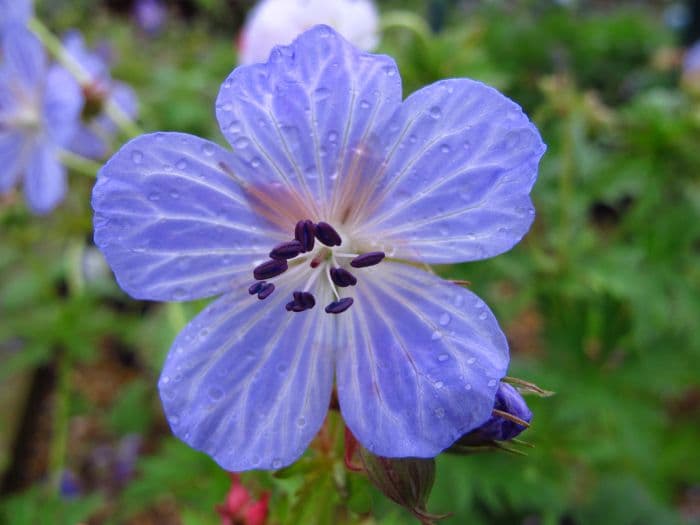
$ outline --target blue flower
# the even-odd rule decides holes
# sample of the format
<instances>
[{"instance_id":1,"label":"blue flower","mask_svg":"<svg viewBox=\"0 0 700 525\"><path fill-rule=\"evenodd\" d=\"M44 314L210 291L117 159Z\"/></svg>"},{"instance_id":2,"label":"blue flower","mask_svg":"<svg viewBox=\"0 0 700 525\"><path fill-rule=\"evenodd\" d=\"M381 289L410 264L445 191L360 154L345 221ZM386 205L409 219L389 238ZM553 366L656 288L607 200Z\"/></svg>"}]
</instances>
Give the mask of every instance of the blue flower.
<instances>
[{"instance_id":1,"label":"blue flower","mask_svg":"<svg viewBox=\"0 0 700 525\"><path fill-rule=\"evenodd\" d=\"M68 33L63 40L63 44L66 51L83 69L89 75L90 81L82 85L85 101L83 113L83 120L72 140L68 149L87 158L102 159L110 152L110 142L117 130L117 126L107 114L104 109L109 100L115 103L124 113L128 117L132 119L136 117L138 106L137 98L133 89L126 84L112 79L109 69L109 61L106 52L102 54L88 50L81 34L75 30Z\"/></svg>"},{"instance_id":2,"label":"blue flower","mask_svg":"<svg viewBox=\"0 0 700 525\"><path fill-rule=\"evenodd\" d=\"M0 12L2 15L0 18L0 38L8 28L13 25L16 24L24 25L32 15L33 11L32 2L29 0L0 0Z\"/></svg>"},{"instance_id":3,"label":"blue flower","mask_svg":"<svg viewBox=\"0 0 700 525\"><path fill-rule=\"evenodd\" d=\"M2 42L4 62L0 67L0 193L8 192L23 176L24 192L29 205L33 212L40 214L49 212L63 199L66 189L66 173L58 158L59 150L70 142L77 127L83 99L78 85L68 72L57 66L49 66L43 48L37 39L23 26L15 25L6 29Z\"/></svg>"},{"instance_id":4,"label":"blue flower","mask_svg":"<svg viewBox=\"0 0 700 525\"><path fill-rule=\"evenodd\" d=\"M545 148L535 127L516 104L484 84L466 79L442 80L403 99L397 66L390 57L360 52L327 26L315 26L288 47L275 47L267 63L238 67L222 85L215 107L219 124L233 151L196 137L178 133L158 133L137 137L122 148L101 170L93 194L95 237L123 289L136 298L171 302L221 295L197 316L175 339L158 383L164 408L173 432L190 445L207 453L227 470L277 469L298 459L323 423L335 381L341 413L352 433L373 454L388 457L432 457L490 417L499 383L509 362L506 339L489 308L476 295L419 267L427 263L454 263L491 257L512 248L528 230L535 214L529 196Z\"/></svg>"}]
</instances>

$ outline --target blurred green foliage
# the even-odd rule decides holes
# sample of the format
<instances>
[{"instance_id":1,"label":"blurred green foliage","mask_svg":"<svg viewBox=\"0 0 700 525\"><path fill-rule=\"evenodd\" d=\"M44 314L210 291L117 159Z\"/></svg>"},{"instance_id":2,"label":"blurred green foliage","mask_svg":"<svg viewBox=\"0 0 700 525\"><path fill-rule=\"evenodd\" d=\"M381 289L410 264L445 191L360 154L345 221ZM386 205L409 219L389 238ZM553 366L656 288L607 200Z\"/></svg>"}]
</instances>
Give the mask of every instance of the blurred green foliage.
<instances>
[{"instance_id":1,"label":"blurred green foliage","mask_svg":"<svg viewBox=\"0 0 700 525\"><path fill-rule=\"evenodd\" d=\"M439 78L467 76L491 83L519 102L538 125L548 146L533 195L538 213L532 232L511 252L490 260L438 270L448 276L471 280L473 289L491 305L509 336L513 355L511 375L535 381L558 395L547 399L527 398L536 417L524 438L535 445L526 458L500 454L439 458L437 480L428 509L454 513L444 523L609 523L619 525L700 522L698 494L700 483L700 340L696 335L700 307L700 101L679 87L678 72L658 65L654 58L675 39L652 8L589 10L559 7L546 2L488 2L478 8L444 1L445 23L438 34L420 25L388 25L379 50L397 58L407 94ZM0 505L0 522L74 524L91 516L94 523L219 523L214 507L224 499L230 480L211 460L171 438L161 415L155 386L158 371L172 338L203 304L178 307L133 302L120 291L107 271L85 272L85 257L91 255L90 179L73 174L70 197L57 213L45 218L29 216L19 195L0 204L0 380L17 394L0 396L5 428L19 429L26 388L40 367L49 367L49 424L31 435L47 458L31 488L8 495ZM134 85L140 96L142 125L149 130L178 130L221 140L213 115L213 102L220 83L235 65L234 30L221 26L222 3L200 1L193 19L171 15L158 38L145 38L125 16L71 2L41 3L40 12L58 33L74 25L85 29L91 42L107 39L117 58L114 75ZM411 518L378 495L362 476L344 470L341 455L311 453L282 473L251 473L243 478L255 493L271 491L272 518L278 523L405 523ZM89 474L94 443L114 447L126 435L143 436L136 477L124 485ZM56 496L62 470L75 470L94 482L69 498ZM1 439L0 468L12 464L9 430ZM331 423L330 451L342 449L338 421ZM386 2L385 12L407 4Z\"/></svg>"}]
</instances>

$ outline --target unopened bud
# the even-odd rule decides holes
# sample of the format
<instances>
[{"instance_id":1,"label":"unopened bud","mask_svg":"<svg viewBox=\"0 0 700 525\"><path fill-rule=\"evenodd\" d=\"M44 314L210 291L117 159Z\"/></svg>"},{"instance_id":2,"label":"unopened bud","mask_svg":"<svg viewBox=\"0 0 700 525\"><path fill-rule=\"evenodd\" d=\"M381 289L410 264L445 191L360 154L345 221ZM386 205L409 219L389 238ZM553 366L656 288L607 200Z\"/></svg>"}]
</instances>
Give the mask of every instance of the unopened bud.
<instances>
[{"instance_id":1,"label":"unopened bud","mask_svg":"<svg viewBox=\"0 0 700 525\"><path fill-rule=\"evenodd\" d=\"M528 427L532 417L532 413L519 392L514 387L507 383L501 382L498 389L492 415L485 423L461 437L454 445L458 447L475 447L493 445L494 442L511 440Z\"/></svg>"},{"instance_id":2,"label":"unopened bud","mask_svg":"<svg viewBox=\"0 0 700 525\"><path fill-rule=\"evenodd\" d=\"M409 511L425 525L432 524L436 520L446 517L445 515L436 515L428 513L426 509L426 504L435 479L435 462L433 458L388 458L375 455L360 445L358 450L361 463L371 482L386 496Z\"/></svg>"}]
</instances>

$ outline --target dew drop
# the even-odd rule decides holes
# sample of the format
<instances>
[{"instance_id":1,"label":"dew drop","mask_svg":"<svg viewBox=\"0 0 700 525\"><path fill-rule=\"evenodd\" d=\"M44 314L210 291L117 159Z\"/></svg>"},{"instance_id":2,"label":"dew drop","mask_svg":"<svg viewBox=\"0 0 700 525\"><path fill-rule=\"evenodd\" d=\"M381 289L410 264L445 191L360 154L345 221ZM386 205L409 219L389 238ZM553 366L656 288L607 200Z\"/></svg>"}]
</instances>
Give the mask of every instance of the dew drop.
<instances>
[{"instance_id":1,"label":"dew drop","mask_svg":"<svg viewBox=\"0 0 700 525\"><path fill-rule=\"evenodd\" d=\"M472 357L467 360L467 364L472 365L470 364L474 364L476 362L476 358Z\"/></svg>"},{"instance_id":2,"label":"dew drop","mask_svg":"<svg viewBox=\"0 0 700 525\"><path fill-rule=\"evenodd\" d=\"M272 462L272 468L276 470L282 467L282 462L279 458L275 458Z\"/></svg>"},{"instance_id":3,"label":"dew drop","mask_svg":"<svg viewBox=\"0 0 700 525\"><path fill-rule=\"evenodd\" d=\"M481 309L484 307L484 303L481 300L477 299L474 302L474 307L477 309Z\"/></svg>"},{"instance_id":4,"label":"dew drop","mask_svg":"<svg viewBox=\"0 0 700 525\"><path fill-rule=\"evenodd\" d=\"M412 143L416 143L417 141L417 136L412 134L412 135L409 136L409 141Z\"/></svg>"},{"instance_id":5,"label":"dew drop","mask_svg":"<svg viewBox=\"0 0 700 525\"><path fill-rule=\"evenodd\" d=\"M496 386L497 382L496 380L491 380L488 382L488 386L491 387L492 387Z\"/></svg>"},{"instance_id":6,"label":"dew drop","mask_svg":"<svg viewBox=\"0 0 700 525\"><path fill-rule=\"evenodd\" d=\"M443 326L447 326L450 322L451 318L450 314L446 313L443 313L440 318L439 320L439 324Z\"/></svg>"},{"instance_id":7,"label":"dew drop","mask_svg":"<svg viewBox=\"0 0 700 525\"><path fill-rule=\"evenodd\" d=\"M445 414L445 410L442 408L436 408L434 412L435 416L439 419L441 419L443 418Z\"/></svg>"},{"instance_id":8,"label":"dew drop","mask_svg":"<svg viewBox=\"0 0 700 525\"><path fill-rule=\"evenodd\" d=\"M298 417L296 421L297 426L302 427L304 427L306 424L306 419L303 417Z\"/></svg>"},{"instance_id":9,"label":"dew drop","mask_svg":"<svg viewBox=\"0 0 700 525\"><path fill-rule=\"evenodd\" d=\"M233 134L237 134L241 132L241 127L239 122L238 121L234 121L229 124L228 129L229 133Z\"/></svg>"},{"instance_id":10,"label":"dew drop","mask_svg":"<svg viewBox=\"0 0 700 525\"><path fill-rule=\"evenodd\" d=\"M430 108L429 113L432 118L437 120L441 118L442 116L442 111L440 107L438 106L434 106Z\"/></svg>"},{"instance_id":11,"label":"dew drop","mask_svg":"<svg viewBox=\"0 0 700 525\"><path fill-rule=\"evenodd\" d=\"M173 426L175 426L179 424L179 417L175 415L168 417L168 419L169 423Z\"/></svg>"},{"instance_id":12,"label":"dew drop","mask_svg":"<svg viewBox=\"0 0 700 525\"><path fill-rule=\"evenodd\" d=\"M449 355L447 354L440 354L438 357L438 361L440 362L444 362L448 360L449 359Z\"/></svg>"},{"instance_id":13,"label":"dew drop","mask_svg":"<svg viewBox=\"0 0 700 525\"><path fill-rule=\"evenodd\" d=\"M182 171L186 169L187 169L188 165L187 161L185 159L181 159L176 163L176 167L177 169Z\"/></svg>"},{"instance_id":14,"label":"dew drop","mask_svg":"<svg viewBox=\"0 0 700 525\"><path fill-rule=\"evenodd\" d=\"M158 201L160 198L160 193L156 192L153 192L148 195L148 199L151 201Z\"/></svg>"},{"instance_id":15,"label":"dew drop","mask_svg":"<svg viewBox=\"0 0 700 525\"><path fill-rule=\"evenodd\" d=\"M164 376L161 378L161 382L163 385L167 385L170 381L170 377L168 376Z\"/></svg>"},{"instance_id":16,"label":"dew drop","mask_svg":"<svg viewBox=\"0 0 700 525\"><path fill-rule=\"evenodd\" d=\"M437 389L439 389L443 388L444 384L442 381L438 381L434 383L434 387Z\"/></svg>"},{"instance_id":17,"label":"dew drop","mask_svg":"<svg viewBox=\"0 0 700 525\"><path fill-rule=\"evenodd\" d=\"M486 320L488 316L486 312L483 312L477 317L481 320Z\"/></svg>"},{"instance_id":18,"label":"dew drop","mask_svg":"<svg viewBox=\"0 0 700 525\"><path fill-rule=\"evenodd\" d=\"M278 364L276 368L278 373L282 374L283 373L287 371L287 366L284 364Z\"/></svg>"},{"instance_id":19,"label":"dew drop","mask_svg":"<svg viewBox=\"0 0 700 525\"><path fill-rule=\"evenodd\" d=\"M179 192L176 190L171 190L169 193L170 197L174 199L178 199L180 196Z\"/></svg>"},{"instance_id":20,"label":"dew drop","mask_svg":"<svg viewBox=\"0 0 700 525\"><path fill-rule=\"evenodd\" d=\"M361 100L359 104L360 108L364 109L368 109L372 106L371 105L367 100Z\"/></svg>"},{"instance_id":21,"label":"dew drop","mask_svg":"<svg viewBox=\"0 0 700 525\"><path fill-rule=\"evenodd\" d=\"M338 135L335 131L330 131L327 137L329 142L334 143L337 141Z\"/></svg>"},{"instance_id":22,"label":"dew drop","mask_svg":"<svg viewBox=\"0 0 700 525\"><path fill-rule=\"evenodd\" d=\"M396 75L396 70L394 67L390 66L385 66L383 69L384 72L387 76L392 77Z\"/></svg>"},{"instance_id":23,"label":"dew drop","mask_svg":"<svg viewBox=\"0 0 700 525\"><path fill-rule=\"evenodd\" d=\"M434 331L431 337L431 340L436 341L441 339L442 337L442 333L439 331Z\"/></svg>"},{"instance_id":24,"label":"dew drop","mask_svg":"<svg viewBox=\"0 0 700 525\"><path fill-rule=\"evenodd\" d=\"M132 161L136 164L140 164L142 162L143 158L143 154L141 151L135 150L134 152L133 150L131 157Z\"/></svg>"},{"instance_id":25,"label":"dew drop","mask_svg":"<svg viewBox=\"0 0 700 525\"><path fill-rule=\"evenodd\" d=\"M243 137L238 139L233 143L234 148L239 149L245 149L249 144L249 140Z\"/></svg>"},{"instance_id":26,"label":"dew drop","mask_svg":"<svg viewBox=\"0 0 700 525\"><path fill-rule=\"evenodd\" d=\"M465 384L464 387L464 389L468 391L472 389L472 385L470 384Z\"/></svg>"},{"instance_id":27,"label":"dew drop","mask_svg":"<svg viewBox=\"0 0 700 525\"><path fill-rule=\"evenodd\" d=\"M213 156L215 149L213 145L208 143L206 143L202 145L201 150L204 155L209 157Z\"/></svg>"},{"instance_id":28,"label":"dew drop","mask_svg":"<svg viewBox=\"0 0 700 525\"><path fill-rule=\"evenodd\" d=\"M214 387L209 389L208 393L208 397L213 401L217 401L221 399L223 396L223 390L217 387Z\"/></svg>"},{"instance_id":29,"label":"dew drop","mask_svg":"<svg viewBox=\"0 0 700 525\"><path fill-rule=\"evenodd\" d=\"M250 161L250 166L255 169L259 167L261 167L260 166L262 162L260 158L256 157Z\"/></svg>"},{"instance_id":30,"label":"dew drop","mask_svg":"<svg viewBox=\"0 0 700 525\"><path fill-rule=\"evenodd\" d=\"M445 144L443 144L440 146L440 150L443 154L447 154L450 153L451 149L449 145Z\"/></svg>"},{"instance_id":31,"label":"dew drop","mask_svg":"<svg viewBox=\"0 0 700 525\"><path fill-rule=\"evenodd\" d=\"M323 87L319 87L321 88L316 89L314 93L315 97L317 101L321 101L327 99L331 94L331 93L330 89Z\"/></svg>"}]
</instances>

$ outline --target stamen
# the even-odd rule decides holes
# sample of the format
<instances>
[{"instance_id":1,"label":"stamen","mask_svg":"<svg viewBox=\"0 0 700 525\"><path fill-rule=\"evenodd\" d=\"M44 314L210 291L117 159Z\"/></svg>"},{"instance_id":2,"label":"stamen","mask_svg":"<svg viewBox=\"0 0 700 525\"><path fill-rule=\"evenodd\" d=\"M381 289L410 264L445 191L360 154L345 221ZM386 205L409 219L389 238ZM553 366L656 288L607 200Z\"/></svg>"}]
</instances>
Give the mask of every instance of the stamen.
<instances>
[{"instance_id":1,"label":"stamen","mask_svg":"<svg viewBox=\"0 0 700 525\"><path fill-rule=\"evenodd\" d=\"M322 243L329 247L336 246L340 246L342 242L341 238L337 231L329 224L323 221L316 224L315 229L315 235L318 240Z\"/></svg>"},{"instance_id":2,"label":"stamen","mask_svg":"<svg viewBox=\"0 0 700 525\"><path fill-rule=\"evenodd\" d=\"M297 240L291 241L279 244L273 248L269 254L270 258L280 260L292 259L304 251L304 247L301 242Z\"/></svg>"},{"instance_id":3,"label":"stamen","mask_svg":"<svg viewBox=\"0 0 700 525\"><path fill-rule=\"evenodd\" d=\"M263 300L270 296L273 292L275 288L274 284L272 283L264 283L263 287L259 290L258 294L258 298L259 300Z\"/></svg>"},{"instance_id":4,"label":"stamen","mask_svg":"<svg viewBox=\"0 0 700 525\"><path fill-rule=\"evenodd\" d=\"M315 236L316 228L314 224L311 220L301 220L297 222L295 229L295 238L302 246L302 251L307 252L311 251L313 249L315 241Z\"/></svg>"},{"instance_id":5,"label":"stamen","mask_svg":"<svg viewBox=\"0 0 700 525\"><path fill-rule=\"evenodd\" d=\"M350 263L350 265L355 268L360 268L372 266L377 264L382 261L385 257L385 252L369 252L355 257Z\"/></svg>"},{"instance_id":6,"label":"stamen","mask_svg":"<svg viewBox=\"0 0 700 525\"><path fill-rule=\"evenodd\" d=\"M248 292L250 295L254 295L259 293L263 287L267 284L265 281L259 281L254 283L249 287Z\"/></svg>"},{"instance_id":7,"label":"stamen","mask_svg":"<svg viewBox=\"0 0 700 525\"><path fill-rule=\"evenodd\" d=\"M313 308L315 305L315 299L311 293L307 292L294 291L293 296L294 300L286 304L285 307L287 311L299 312Z\"/></svg>"},{"instance_id":8,"label":"stamen","mask_svg":"<svg viewBox=\"0 0 700 525\"><path fill-rule=\"evenodd\" d=\"M357 279L348 271L342 268L330 268L330 275L332 280L337 286L342 287L353 286L357 284Z\"/></svg>"},{"instance_id":9,"label":"stamen","mask_svg":"<svg viewBox=\"0 0 700 525\"><path fill-rule=\"evenodd\" d=\"M253 273L256 280L265 280L279 275L283 273L289 268L286 260L271 259L271 260L265 262L254 268Z\"/></svg>"},{"instance_id":10,"label":"stamen","mask_svg":"<svg viewBox=\"0 0 700 525\"><path fill-rule=\"evenodd\" d=\"M349 297L345 297L331 303L325 307L325 313L337 314L341 313L347 310L353 303L353 299Z\"/></svg>"}]
</instances>

